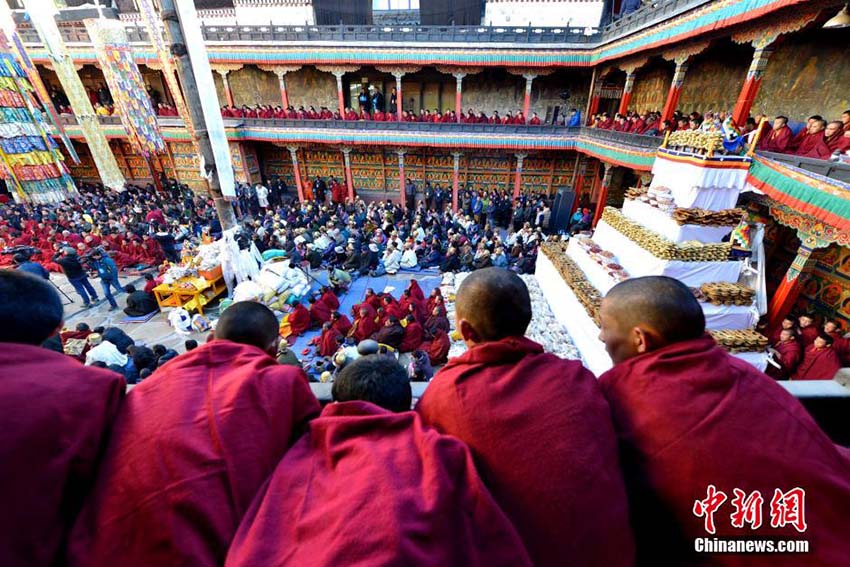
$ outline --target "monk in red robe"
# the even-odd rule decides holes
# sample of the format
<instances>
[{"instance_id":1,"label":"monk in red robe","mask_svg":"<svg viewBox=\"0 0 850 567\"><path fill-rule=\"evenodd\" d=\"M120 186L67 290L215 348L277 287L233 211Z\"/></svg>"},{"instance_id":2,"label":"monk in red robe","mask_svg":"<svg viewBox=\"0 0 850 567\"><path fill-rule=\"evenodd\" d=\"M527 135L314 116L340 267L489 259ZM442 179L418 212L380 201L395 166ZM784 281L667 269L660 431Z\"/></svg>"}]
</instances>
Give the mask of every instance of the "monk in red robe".
<instances>
[{"instance_id":1,"label":"monk in red robe","mask_svg":"<svg viewBox=\"0 0 850 567\"><path fill-rule=\"evenodd\" d=\"M615 365L598 380L609 402L620 441L632 517L637 537L638 565L787 566L845 564L850 553L850 514L850 454L833 444L800 403L780 385L750 365L720 349L706 332L703 311L687 286L669 277L630 278L611 289L601 303L601 337ZM700 552L697 542L713 539L750 538L807 539L810 552L803 554L748 554ZM744 518L737 528L732 524L736 497L742 510L747 510L746 498L764 512L763 522L755 526ZM804 511L807 531L782 512L791 510L796 501Z\"/></svg>"},{"instance_id":2,"label":"monk in red robe","mask_svg":"<svg viewBox=\"0 0 850 567\"><path fill-rule=\"evenodd\" d=\"M801 360L801 352L800 343L795 334L793 329L782 329L780 333L779 339L774 345L773 359L779 366L769 364L765 373L774 378L782 380L787 380L792 376Z\"/></svg>"},{"instance_id":3,"label":"monk in red robe","mask_svg":"<svg viewBox=\"0 0 850 567\"><path fill-rule=\"evenodd\" d=\"M403 353L416 351L423 342L423 327L416 321L415 317L411 315L406 318L406 325L404 329L404 334L403 339L399 348L399 352Z\"/></svg>"},{"instance_id":4,"label":"monk in red robe","mask_svg":"<svg viewBox=\"0 0 850 567\"><path fill-rule=\"evenodd\" d=\"M291 334L295 336L299 336L308 330L311 325L311 313L304 307L302 303L298 302L294 307L293 311L289 314L287 320L290 326Z\"/></svg>"},{"instance_id":5,"label":"monk in red robe","mask_svg":"<svg viewBox=\"0 0 850 567\"><path fill-rule=\"evenodd\" d=\"M425 301L424 294L420 286L416 280L411 280L407 288L410 292L412 298L417 301ZM438 290L440 288L434 288Z\"/></svg>"},{"instance_id":6,"label":"monk in red robe","mask_svg":"<svg viewBox=\"0 0 850 567\"><path fill-rule=\"evenodd\" d=\"M437 296L442 300L442 294L441 289L438 287L431 291L431 293L429 297L426 302L426 309L429 314L433 312L433 310L437 303Z\"/></svg>"},{"instance_id":7,"label":"monk in red robe","mask_svg":"<svg viewBox=\"0 0 850 567\"><path fill-rule=\"evenodd\" d=\"M448 360L448 356L451 345L450 339L447 332L442 330L437 330L431 339L422 343L418 350L423 350L428 354L429 360L432 366L439 366L445 364Z\"/></svg>"},{"instance_id":8,"label":"monk in red robe","mask_svg":"<svg viewBox=\"0 0 850 567\"><path fill-rule=\"evenodd\" d=\"M375 320L374 314L370 314L369 310L365 307L360 307L359 315L355 320L347 336L352 337L358 342L368 339L378 330L378 326Z\"/></svg>"},{"instance_id":9,"label":"monk in red robe","mask_svg":"<svg viewBox=\"0 0 850 567\"><path fill-rule=\"evenodd\" d=\"M300 368L278 364L274 358L278 345L277 320L269 308L255 302L237 302L224 311L215 329L215 339L169 362L132 390L114 428L94 490L76 524L70 540L69 565L84 567L177 565L220 566L241 520L256 494L285 453L320 409Z\"/></svg>"},{"instance_id":10,"label":"monk in red robe","mask_svg":"<svg viewBox=\"0 0 850 567\"><path fill-rule=\"evenodd\" d=\"M827 159L831 156L831 152L826 142L824 132L826 125L826 121L822 120L814 120L808 129L808 133L802 140L799 147L794 153L799 156L817 159Z\"/></svg>"},{"instance_id":11,"label":"monk in red robe","mask_svg":"<svg viewBox=\"0 0 850 567\"><path fill-rule=\"evenodd\" d=\"M811 314L803 314L798 318L800 333L800 339L803 350L807 349L814 341L820 333L818 328L814 323L814 316Z\"/></svg>"},{"instance_id":12,"label":"monk in red robe","mask_svg":"<svg viewBox=\"0 0 850 567\"><path fill-rule=\"evenodd\" d=\"M365 293L364 302L369 304L376 311L383 306L383 302L380 296L376 294L371 288L367 288Z\"/></svg>"},{"instance_id":13,"label":"monk in red robe","mask_svg":"<svg viewBox=\"0 0 850 567\"><path fill-rule=\"evenodd\" d=\"M348 333L352 326L352 324L348 317L338 312L334 312L331 317L331 321L334 328L344 337L348 335Z\"/></svg>"},{"instance_id":14,"label":"monk in red robe","mask_svg":"<svg viewBox=\"0 0 850 567\"><path fill-rule=\"evenodd\" d=\"M56 289L46 280L21 272L2 270L0 276L0 427L0 564L7 566L47 566L64 564L65 548L72 525L94 480L103 449L123 399L126 385L122 376L107 370L84 366L72 358L39 346L62 328L63 306Z\"/></svg>"},{"instance_id":15,"label":"monk in red robe","mask_svg":"<svg viewBox=\"0 0 850 567\"><path fill-rule=\"evenodd\" d=\"M846 133L843 128L844 124L840 121L834 121L828 123L825 129L824 134L825 141L831 153L840 152L838 153L843 153L850 149L850 134Z\"/></svg>"},{"instance_id":16,"label":"monk in red robe","mask_svg":"<svg viewBox=\"0 0 850 567\"><path fill-rule=\"evenodd\" d=\"M833 348L834 339L826 333L821 333L805 351L801 362L792 376L793 380L832 380L837 372L841 369L841 363L838 355Z\"/></svg>"},{"instance_id":17,"label":"monk in red robe","mask_svg":"<svg viewBox=\"0 0 850 567\"><path fill-rule=\"evenodd\" d=\"M323 323L321 334L319 338L318 351L319 355L325 357L329 357L336 353L343 338L339 331L332 326L330 322Z\"/></svg>"},{"instance_id":18,"label":"monk in red robe","mask_svg":"<svg viewBox=\"0 0 850 567\"><path fill-rule=\"evenodd\" d=\"M447 318L439 306L435 306L430 317L425 321L424 328L426 338L430 339L436 336L438 331L442 331L446 333L450 332L450 324Z\"/></svg>"},{"instance_id":19,"label":"monk in red robe","mask_svg":"<svg viewBox=\"0 0 850 567\"><path fill-rule=\"evenodd\" d=\"M780 324L780 327L773 331L770 336L770 344L775 345L779 343L781 331L787 329L792 332L793 337L799 341L799 331L797 327L797 319L791 315L787 315Z\"/></svg>"},{"instance_id":20,"label":"monk in red robe","mask_svg":"<svg viewBox=\"0 0 850 567\"><path fill-rule=\"evenodd\" d=\"M321 301L331 309L331 311L335 311L339 309L340 303L338 298L330 288L324 288L323 292L321 296Z\"/></svg>"},{"instance_id":21,"label":"monk in red robe","mask_svg":"<svg viewBox=\"0 0 850 567\"><path fill-rule=\"evenodd\" d=\"M773 123L773 128L767 133L763 133L758 144L758 149L764 151L780 153L785 153L793 138L793 133L787 125L788 118L784 116L778 116Z\"/></svg>"},{"instance_id":22,"label":"monk in red robe","mask_svg":"<svg viewBox=\"0 0 850 567\"><path fill-rule=\"evenodd\" d=\"M406 316L406 312L402 308L400 304L390 295L386 295L383 299L384 318L394 317L400 320L401 319Z\"/></svg>"},{"instance_id":23,"label":"monk in red robe","mask_svg":"<svg viewBox=\"0 0 850 567\"><path fill-rule=\"evenodd\" d=\"M227 557L226 567L253 567L271 565L283 567L348 566L522 567L532 565L515 530L480 480L467 447L461 442L425 426L417 414L410 411L411 391L406 370L388 357L366 356L346 366L333 383L333 401L311 425L307 434L299 440L281 461L242 522Z\"/></svg>"},{"instance_id":24,"label":"monk in red robe","mask_svg":"<svg viewBox=\"0 0 850 567\"><path fill-rule=\"evenodd\" d=\"M308 300L310 304L309 312L312 325L320 326L327 322L329 322L331 317L332 309L321 300L311 295Z\"/></svg>"},{"instance_id":25,"label":"monk in red robe","mask_svg":"<svg viewBox=\"0 0 850 567\"><path fill-rule=\"evenodd\" d=\"M832 348L838 356L842 366L850 366L850 339L845 338L840 322L835 319L827 319L824 324L824 332L833 338L833 343Z\"/></svg>"},{"instance_id":26,"label":"monk in red robe","mask_svg":"<svg viewBox=\"0 0 850 567\"><path fill-rule=\"evenodd\" d=\"M543 352L543 347L523 337L531 318L531 300L524 282L514 273L496 267L471 272L458 289L456 306L457 328L470 350L450 362L436 374L416 408L425 422L468 443L483 480L519 532L534 564L541 567L571 565L608 567L634 565L634 546L624 483L619 467L616 439L608 408L593 375L577 361L568 361Z\"/></svg>"}]
</instances>

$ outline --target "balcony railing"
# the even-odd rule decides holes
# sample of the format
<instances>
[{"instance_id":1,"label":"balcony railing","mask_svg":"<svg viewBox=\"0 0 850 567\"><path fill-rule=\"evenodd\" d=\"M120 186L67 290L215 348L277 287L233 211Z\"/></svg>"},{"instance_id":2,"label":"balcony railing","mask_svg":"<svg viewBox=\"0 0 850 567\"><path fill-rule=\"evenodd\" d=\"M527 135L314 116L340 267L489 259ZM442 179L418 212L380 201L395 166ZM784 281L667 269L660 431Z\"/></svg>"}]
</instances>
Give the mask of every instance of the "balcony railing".
<instances>
[{"instance_id":1,"label":"balcony railing","mask_svg":"<svg viewBox=\"0 0 850 567\"><path fill-rule=\"evenodd\" d=\"M616 18L603 29L600 38L603 42L610 41L671 18L710 2L713 0L653 0L645 3L642 7L635 11L620 18Z\"/></svg>"},{"instance_id":2,"label":"balcony railing","mask_svg":"<svg viewBox=\"0 0 850 567\"><path fill-rule=\"evenodd\" d=\"M786 164L829 178L850 184L850 163L843 163L809 158L793 155L783 154L768 152L758 152L758 154L773 160Z\"/></svg>"},{"instance_id":3,"label":"balcony railing","mask_svg":"<svg viewBox=\"0 0 850 567\"><path fill-rule=\"evenodd\" d=\"M649 136L596 128L583 128L580 129L582 135L601 141L608 141L623 145L633 146L641 149L655 151L661 144L661 138L657 136Z\"/></svg>"}]
</instances>

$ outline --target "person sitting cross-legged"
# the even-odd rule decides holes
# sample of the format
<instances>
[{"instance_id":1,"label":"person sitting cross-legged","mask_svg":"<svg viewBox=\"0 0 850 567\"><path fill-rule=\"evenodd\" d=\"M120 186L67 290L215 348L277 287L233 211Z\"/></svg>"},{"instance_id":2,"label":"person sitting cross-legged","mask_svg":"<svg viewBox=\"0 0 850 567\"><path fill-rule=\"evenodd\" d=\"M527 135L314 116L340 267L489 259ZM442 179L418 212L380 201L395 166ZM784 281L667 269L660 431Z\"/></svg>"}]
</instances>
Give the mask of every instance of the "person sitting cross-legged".
<instances>
[{"instance_id":1,"label":"person sitting cross-legged","mask_svg":"<svg viewBox=\"0 0 850 567\"><path fill-rule=\"evenodd\" d=\"M378 354L364 356L345 366L332 385L333 402L325 407L320 417L311 422L307 434L288 451L254 501L239 528L227 557L225 567L289 566L298 567L340 566L355 567L389 566L492 567L523 567L531 564L517 533L478 477L468 448L461 442L425 426L419 416L410 410L412 393L407 373L392 357Z\"/></svg>"}]
</instances>

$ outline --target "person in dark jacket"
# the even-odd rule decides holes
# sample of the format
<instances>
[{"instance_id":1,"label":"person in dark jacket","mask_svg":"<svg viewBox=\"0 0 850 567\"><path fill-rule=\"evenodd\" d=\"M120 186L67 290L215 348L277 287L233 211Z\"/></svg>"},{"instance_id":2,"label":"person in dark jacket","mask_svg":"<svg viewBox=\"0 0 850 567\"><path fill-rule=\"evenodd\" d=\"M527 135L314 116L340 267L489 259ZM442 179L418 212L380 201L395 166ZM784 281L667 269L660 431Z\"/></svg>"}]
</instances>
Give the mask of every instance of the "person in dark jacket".
<instances>
[{"instance_id":1,"label":"person in dark jacket","mask_svg":"<svg viewBox=\"0 0 850 567\"><path fill-rule=\"evenodd\" d=\"M84 308L90 308L92 304L100 301L95 290L89 281L86 272L81 263L74 249L70 247L64 247L60 255L54 256L54 261L60 265L68 280L83 300Z\"/></svg>"},{"instance_id":2,"label":"person in dark jacket","mask_svg":"<svg viewBox=\"0 0 850 567\"><path fill-rule=\"evenodd\" d=\"M128 316L137 317L147 315L158 310L158 306L154 298L142 291L137 291L133 285L128 285L124 288L128 295L127 300L127 307L123 310Z\"/></svg>"},{"instance_id":3,"label":"person in dark jacket","mask_svg":"<svg viewBox=\"0 0 850 567\"><path fill-rule=\"evenodd\" d=\"M398 318L390 315L382 328L378 330L374 337L374 340L381 344L384 344L398 350L404 338L404 329L401 325Z\"/></svg>"},{"instance_id":4,"label":"person in dark jacket","mask_svg":"<svg viewBox=\"0 0 850 567\"><path fill-rule=\"evenodd\" d=\"M38 277L49 280L49 272L40 263L30 260L23 254L15 254L13 257L13 261L19 271L31 274Z\"/></svg>"},{"instance_id":5,"label":"person in dark jacket","mask_svg":"<svg viewBox=\"0 0 850 567\"><path fill-rule=\"evenodd\" d=\"M100 278L103 292L110 305L110 312L115 310L119 307L111 291L113 287L117 293L121 293L123 290L120 285L118 277L118 269L114 261L97 248L91 255L91 265L97 271Z\"/></svg>"}]
</instances>

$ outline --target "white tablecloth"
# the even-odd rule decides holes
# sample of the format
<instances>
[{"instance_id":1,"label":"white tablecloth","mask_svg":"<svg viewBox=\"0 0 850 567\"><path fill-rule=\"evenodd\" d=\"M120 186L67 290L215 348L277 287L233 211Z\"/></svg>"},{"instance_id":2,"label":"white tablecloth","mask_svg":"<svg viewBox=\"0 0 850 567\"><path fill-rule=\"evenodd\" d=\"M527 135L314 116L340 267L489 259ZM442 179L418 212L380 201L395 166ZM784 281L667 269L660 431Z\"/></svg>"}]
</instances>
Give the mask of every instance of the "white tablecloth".
<instances>
[{"instance_id":1,"label":"white tablecloth","mask_svg":"<svg viewBox=\"0 0 850 567\"><path fill-rule=\"evenodd\" d=\"M672 191L677 207L698 207L716 211L734 207L739 194L745 187L748 168L716 168L700 166L695 163L675 161L666 158L659 152L652 168L653 180L650 187L667 187Z\"/></svg>"},{"instance_id":2,"label":"white tablecloth","mask_svg":"<svg viewBox=\"0 0 850 567\"><path fill-rule=\"evenodd\" d=\"M716 227L693 225L680 225L674 221L672 217L658 209L640 201L626 199L622 208L622 213L628 218L677 243L695 240L706 243L714 243L721 242L724 237L732 231L735 227Z\"/></svg>"},{"instance_id":3,"label":"white tablecloth","mask_svg":"<svg viewBox=\"0 0 850 567\"><path fill-rule=\"evenodd\" d=\"M664 275L678 279L692 288L707 282L728 282L737 283L742 265L741 261L705 262L691 262L663 260L656 257L616 230L604 221L600 221L593 235L593 239L600 247L615 254L619 262L632 277L655 275Z\"/></svg>"},{"instance_id":4,"label":"white tablecloth","mask_svg":"<svg viewBox=\"0 0 850 567\"><path fill-rule=\"evenodd\" d=\"M582 357L585 366L597 376L611 368L613 364L605 349L605 345L598 339L599 329L588 314L568 285L562 278L546 254L541 252L537 259L535 275L543 293L549 303L555 317L567 330Z\"/></svg>"},{"instance_id":5,"label":"white tablecloth","mask_svg":"<svg viewBox=\"0 0 850 567\"><path fill-rule=\"evenodd\" d=\"M614 281L601 266L590 257L586 251L573 240L569 244L567 254L579 267L583 272L590 283L604 295L615 285Z\"/></svg>"},{"instance_id":6,"label":"white tablecloth","mask_svg":"<svg viewBox=\"0 0 850 567\"><path fill-rule=\"evenodd\" d=\"M763 372L767 366L767 353L763 352L745 352L732 355L751 364L759 370Z\"/></svg>"}]
</instances>

